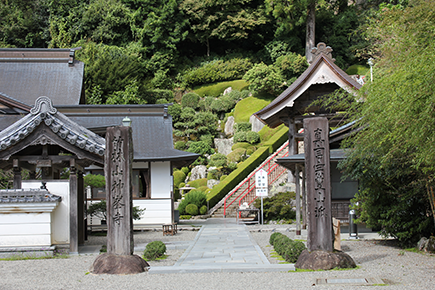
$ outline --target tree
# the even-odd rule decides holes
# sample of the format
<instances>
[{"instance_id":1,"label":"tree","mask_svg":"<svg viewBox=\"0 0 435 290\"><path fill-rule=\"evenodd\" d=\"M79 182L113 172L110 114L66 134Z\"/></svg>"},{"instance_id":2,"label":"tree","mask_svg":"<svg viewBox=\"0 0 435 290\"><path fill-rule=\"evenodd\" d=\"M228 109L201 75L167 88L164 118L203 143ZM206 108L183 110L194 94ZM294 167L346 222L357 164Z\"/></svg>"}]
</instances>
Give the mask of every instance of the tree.
<instances>
[{"instance_id":1,"label":"tree","mask_svg":"<svg viewBox=\"0 0 435 290\"><path fill-rule=\"evenodd\" d=\"M435 141L435 82L433 81L435 56L435 7L430 0L416 0L410 2L410 6L405 9L398 7L381 10L378 19L374 19L369 27L367 36L372 41L376 59L374 81L367 84L360 90L358 99L365 102L353 102L349 112L362 130L344 145L352 148L341 166L351 176L360 180L360 189L355 201L361 202L357 207L360 211L362 220L370 226L378 227L382 233L392 235L405 245L415 242L419 237L433 233L435 172L435 152L433 145Z\"/></svg>"},{"instance_id":2,"label":"tree","mask_svg":"<svg viewBox=\"0 0 435 290\"><path fill-rule=\"evenodd\" d=\"M206 45L206 55L210 57L210 39L217 39L230 41L232 40L247 39L250 33L260 26L266 24L267 19L261 6L255 5L253 0L242 0L244 1L235 0L205 1L199 0L182 0L180 7L189 18L189 22L192 32L193 40Z\"/></svg>"}]
</instances>

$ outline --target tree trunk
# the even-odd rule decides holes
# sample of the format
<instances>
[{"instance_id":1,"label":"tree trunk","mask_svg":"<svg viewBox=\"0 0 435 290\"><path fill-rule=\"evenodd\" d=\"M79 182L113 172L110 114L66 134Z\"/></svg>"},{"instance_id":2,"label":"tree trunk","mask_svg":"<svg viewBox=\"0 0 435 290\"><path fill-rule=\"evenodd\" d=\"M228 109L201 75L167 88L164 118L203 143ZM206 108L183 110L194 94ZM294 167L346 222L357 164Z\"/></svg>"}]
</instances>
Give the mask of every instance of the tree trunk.
<instances>
[{"instance_id":1,"label":"tree trunk","mask_svg":"<svg viewBox=\"0 0 435 290\"><path fill-rule=\"evenodd\" d=\"M311 63L313 61L311 51L312 48L315 47L315 15L316 1L312 0L311 0L309 4L307 13L306 32L306 47L305 52L306 58L308 63Z\"/></svg>"}]
</instances>

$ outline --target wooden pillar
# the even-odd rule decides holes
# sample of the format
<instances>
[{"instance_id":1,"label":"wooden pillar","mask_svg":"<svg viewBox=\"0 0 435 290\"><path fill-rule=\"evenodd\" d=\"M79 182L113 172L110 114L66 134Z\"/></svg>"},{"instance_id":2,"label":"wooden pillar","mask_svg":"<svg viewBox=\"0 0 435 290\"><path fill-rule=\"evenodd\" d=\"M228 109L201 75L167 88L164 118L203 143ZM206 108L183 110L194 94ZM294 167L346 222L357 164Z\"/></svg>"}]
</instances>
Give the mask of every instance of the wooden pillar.
<instances>
[{"instance_id":1,"label":"wooden pillar","mask_svg":"<svg viewBox=\"0 0 435 290\"><path fill-rule=\"evenodd\" d=\"M302 173L302 229L306 229L307 227L307 208L306 204L307 202L306 181L306 177L305 168L303 168Z\"/></svg>"},{"instance_id":2,"label":"wooden pillar","mask_svg":"<svg viewBox=\"0 0 435 290\"><path fill-rule=\"evenodd\" d=\"M297 132L296 131L295 121L294 118L290 117L289 118L289 134L288 132L289 140L289 149L288 147L289 153L289 157L298 153L297 142L295 136ZM295 179L294 174L289 174L289 177L288 182L290 183L294 183L295 181Z\"/></svg>"},{"instance_id":3,"label":"wooden pillar","mask_svg":"<svg viewBox=\"0 0 435 290\"><path fill-rule=\"evenodd\" d=\"M299 172L300 174L299 165L297 164L295 164L295 175L296 195L296 235L301 235L301 212L300 187L300 179Z\"/></svg>"},{"instance_id":4,"label":"wooden pillar","mask_svg":"<svg viewBox=\"0 0 435 290\"><path fill-rule=\"evenodd\" d=\"M83 172L78 170L77 175L77 191L78 219L78 242L79 246L84 244L85 236L85 225L84 221L85 217L85 209L84 211L86 199L85 198L84 191Z\"/></svg>"},{"instance_id":5,"label":"wooden pillar","mask_svg":"<svg viewBox=\"0 0 435 290\"><path fill-rule=\"evenodd\" d=\"M13 188L16 189L21 189L22 187L22 181L21 168L20 168L18 163L18 159L13 159L13 171L14 175L13 180Z\"/></svg>"},{"instance_id":6,"label":"wooden pillar","mask_svg":"<svg viewBox=\"0 0 435 290\"><path fill-rule=\"evenodd\" d=\"M320 250L331 252L333 251L333 234L332 221L331 198L330 164L329 137L329 124L327 118L317 117L316 118L304 119L304 137L305 165L307 177L307 186L308 224L307 247L309 252Z\"/></svg>"},{"instance_id":7,"label":"wooden pillar","mask_svg":"<svg viewBox=\"0 0 435 290\"><path fill-rule=\"evenodd\" d=\"M70 254L78 254L78 246L79 242L78 237L79 219L78 202L79 198L78 197L78 183L77 170L75 166L75 160L71 158L70 163L70 175L69 179L70 199Z\"/></svg>"}]
</instances>

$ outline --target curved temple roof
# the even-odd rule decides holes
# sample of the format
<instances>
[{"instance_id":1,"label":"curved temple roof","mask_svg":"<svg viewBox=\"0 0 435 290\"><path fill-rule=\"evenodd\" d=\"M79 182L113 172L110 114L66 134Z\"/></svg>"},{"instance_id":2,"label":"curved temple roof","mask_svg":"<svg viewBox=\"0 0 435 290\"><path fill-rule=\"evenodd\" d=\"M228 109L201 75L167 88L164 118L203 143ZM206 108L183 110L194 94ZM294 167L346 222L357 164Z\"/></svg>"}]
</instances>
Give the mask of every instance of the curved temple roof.
<instances>
[{"instance_id":1,"label":"curved temple roof","mask_svg":"<svg viewBox=\"0 0 435 290\"><path fill-rule=\"evenodd\" d=\"M61 138L67 141L71 144L83 150L102 156L104 155L105 147L105 139L99 136L86 128L75 123L54 108L50 99L46 97L40 97L35 101L35 106L31 109L29 114L19 120L0 132L0 151L3 151L23 140L39 126L43 124L50 128L52 132L56 134Z\"/></svg>"},{"instance_id":2,"label":"curved temple roof","mask_svg":"<svg viewBox=\"0 0 435 290\"><path fill-rule=\"evenodd\" d=\"M325 43L319 43L317 47L325 47L324 50L319 49L317 57L303 74L282 93L267 106L254 114L260 120L271 127L276 127L282 123L282 118L288 117L289 113L292 109L297 99L301 97L312 85L321 84L334 84L350 92L354 89L360 89L361 85L353 79L335 64L333 59L331 59L330 53L331 49L323 44Z\"/></svg>"}]
</instances>

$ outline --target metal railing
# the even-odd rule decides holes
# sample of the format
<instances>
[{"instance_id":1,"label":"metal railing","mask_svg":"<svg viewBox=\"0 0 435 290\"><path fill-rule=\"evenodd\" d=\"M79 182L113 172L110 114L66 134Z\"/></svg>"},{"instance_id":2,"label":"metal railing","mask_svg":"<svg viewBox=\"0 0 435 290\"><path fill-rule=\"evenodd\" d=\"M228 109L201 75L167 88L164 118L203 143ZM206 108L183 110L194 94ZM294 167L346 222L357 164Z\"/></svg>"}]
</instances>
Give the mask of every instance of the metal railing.
<instances>
[{"instance_id":1,"label":"metal railing","mask_svg":"<svg viewBox=\"0 0 435 290\"><path fill-rule=\"evenodd\" d=\"M288 156L288 140L272 155L270 156L255 170L226 197L224 201L224 218L227 213L227 209L237 200L239 200L239 208L242 202L240 201L247 197L250 201L247 203L251 204L256 198L255 193L255 175L258 170L263 169L267 172L268 178L268 185L272 184L275 181L286 171L286 169L274 162L279 157L284 157ZM247 187L230 202L229 199L240 190L243 186Z\"/></svg>"}]
</instances>

